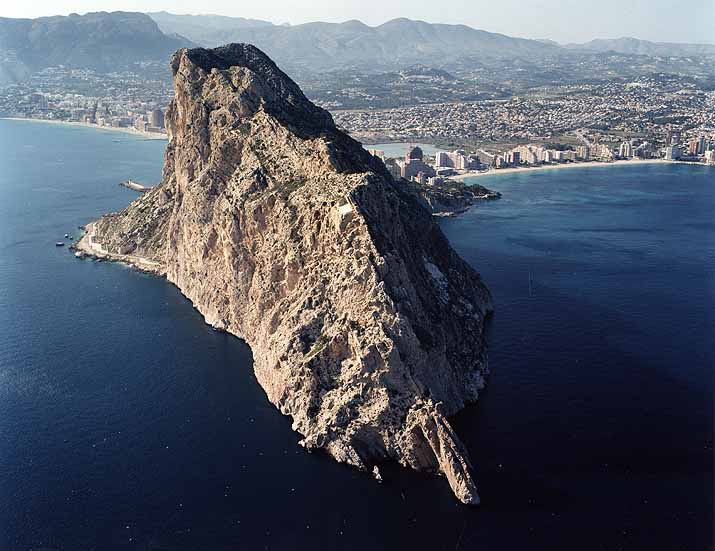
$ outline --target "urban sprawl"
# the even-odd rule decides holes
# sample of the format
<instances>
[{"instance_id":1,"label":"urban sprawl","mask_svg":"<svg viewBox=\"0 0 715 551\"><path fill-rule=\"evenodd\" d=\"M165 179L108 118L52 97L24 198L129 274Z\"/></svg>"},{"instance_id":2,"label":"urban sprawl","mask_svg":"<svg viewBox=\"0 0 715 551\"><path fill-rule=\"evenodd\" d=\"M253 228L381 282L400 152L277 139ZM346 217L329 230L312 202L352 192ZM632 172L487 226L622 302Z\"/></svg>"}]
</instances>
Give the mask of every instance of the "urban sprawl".
<instances>
[{"instance_id":1,"label":"urban sprawl","mask_svg":"<svg viewBox=\"0 0 715 551\"><path fill-rule=\"evenodd\" d=\"M434 143L453 152L439 152L427 163L421 151L413 151L404 159L384 161L397 176L420 180L485 169L635 158L658 158L715 164L715 92L701 90L690 80L671 75L655 75L627 81L622 79L597 84L565 85L531 90L528 94L504 100L408 105L390 109L332 111L336 123L362 142L419 142ZM73 122L159 134L164 134L165 109L174 94L168 79L146 78L152 68L144 67L141 73L129 72L102 74L90 70L55 67L36 73L24 82L0 88L0 116Z\"/></svg>"}]
</instances>

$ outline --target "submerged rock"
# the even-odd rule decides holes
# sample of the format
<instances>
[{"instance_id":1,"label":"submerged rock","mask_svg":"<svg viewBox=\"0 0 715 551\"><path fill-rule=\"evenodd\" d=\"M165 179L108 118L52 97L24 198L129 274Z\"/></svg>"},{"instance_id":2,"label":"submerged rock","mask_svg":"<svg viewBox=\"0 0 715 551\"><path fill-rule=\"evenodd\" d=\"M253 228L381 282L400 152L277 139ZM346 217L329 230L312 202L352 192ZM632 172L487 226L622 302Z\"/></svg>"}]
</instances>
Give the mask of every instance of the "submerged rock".
<instances>
[{"instance_id":1,"label":"submerged rock","mask_svg":"<svg viewBox=\"0 0 715 551\"><path fill-rule=\"evenodd\" d=\"M370 472L377 463L393 458L404 465L445 475L456 496L464 503L478 503L479 498L466 451L446 418L477 398L487 370L483 320L491 308L490 295L477 273L455 253L409 183L392 179L382 163L336 127L330 114L309 102L298 87L266 55L252 45L234 44L214 49L179 50L171 60L176 95L166 115L170 141L166 151L162 183L119 213L110 214L90 225L78 247L89 254L128 262L165 277L179 287L212 326L242 337L252 348L256 376L273 405L293 419L293 429L302 435L303 447L324 449L337 460Z\"/></svg>"}]
</instances>

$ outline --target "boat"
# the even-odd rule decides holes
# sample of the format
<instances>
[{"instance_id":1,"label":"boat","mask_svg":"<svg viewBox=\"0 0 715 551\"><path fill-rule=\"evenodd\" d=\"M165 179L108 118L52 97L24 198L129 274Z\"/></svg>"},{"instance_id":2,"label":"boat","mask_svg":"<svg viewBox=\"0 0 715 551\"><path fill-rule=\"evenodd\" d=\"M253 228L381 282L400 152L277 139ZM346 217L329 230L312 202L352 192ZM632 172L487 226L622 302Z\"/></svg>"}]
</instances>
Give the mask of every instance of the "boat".
<instances>
[{"instance_id":1,"label":"boat","mask_svg":"<svg viewBox=\"0 0 715 551\"><path fill-rule=\"evenodd\" d=\"M65 238L69 238L69 234L66 233L64 236Z\"/></svg>"},{"instance_id":2,"label":"boat","mask_svg":"<svg viewBox=\"0 0 715 551\"><path fill-rule=\"evenodd\" d=\"M60 247L64 246L64 242L57 242L54 244L58 247Z\"/></svg>"}]
</instances>

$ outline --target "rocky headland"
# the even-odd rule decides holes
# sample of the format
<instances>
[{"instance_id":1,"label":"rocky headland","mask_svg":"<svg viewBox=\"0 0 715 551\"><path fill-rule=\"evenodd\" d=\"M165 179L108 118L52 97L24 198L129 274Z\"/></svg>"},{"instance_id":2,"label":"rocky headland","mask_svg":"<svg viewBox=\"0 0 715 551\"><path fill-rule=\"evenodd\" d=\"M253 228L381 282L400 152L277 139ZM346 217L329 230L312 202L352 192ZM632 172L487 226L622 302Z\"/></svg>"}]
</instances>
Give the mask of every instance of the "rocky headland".
<instances>
[{"instance_id":1,"label":"rocky headland","mask_svg":"<svg viewBox=\"0 0 715 551\"><path fill-rule=\"evenodd\" d=\"M439 183L422 185L414 182L408 182L414 189L424 207L437 216L453 216L464 212L479 201L500 199L501 194L488 189L483 186L476 184L467 185L462 182L453 180L446 180Z\"/></svg>"},{"instance_id":2,"label":"rocky headland","mask_svg":"<svg viewBox=\"0 0 715 551\"><path fill-rule=\"evenodd\" d=\"M214 49L181 49L171 59L175 96L166 115L169 136L162 181L121 212L109 214L87 226L87 232L77 245L79 253L128 262L142 269L166 277L190 299L209 324L243 338L252 348L256 376L273 405L291 418L305 448L325 450L337 460L379 474L375 467L390 459L418 470L444 474L458 499L471 505L480 502L468 455L447 418L478 398L487 370L484 324L491 307L490 295L477 272L453 251L427 207L433 202L404 180L395 181L381 162L336 127L330 114L309 102L297 86L268 57L252 45L234 44Z\"/></svg>"}]
</instances>

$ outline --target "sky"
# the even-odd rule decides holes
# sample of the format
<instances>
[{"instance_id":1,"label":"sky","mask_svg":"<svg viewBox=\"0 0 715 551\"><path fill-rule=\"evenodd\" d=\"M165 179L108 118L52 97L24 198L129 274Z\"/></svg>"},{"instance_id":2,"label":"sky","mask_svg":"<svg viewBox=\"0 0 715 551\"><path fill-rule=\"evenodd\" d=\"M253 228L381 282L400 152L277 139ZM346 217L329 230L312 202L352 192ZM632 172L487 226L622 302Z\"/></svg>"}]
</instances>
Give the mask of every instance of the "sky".
<instances>
[{"instance_id":1,"label":"sky","mask_svg":"<svg viewBox=\"0 0 715 551\"><path fill-rule=\"evenodd\" d=\"M22 2L2 1L0 17L34 17L115 10L148 12L164 10L173 13L207 13L267 20L276 23L298 24L313 21L337 22L358 19L370 25L377 25L397 17L406 17L436 23L464 24L487 31L528 38L546 38L562 42L583 42L596 38L613 38L628 36L655 41L715 43L715 0L413 0L131 0L36 0Z\"/></svg>"}]
</instances>

